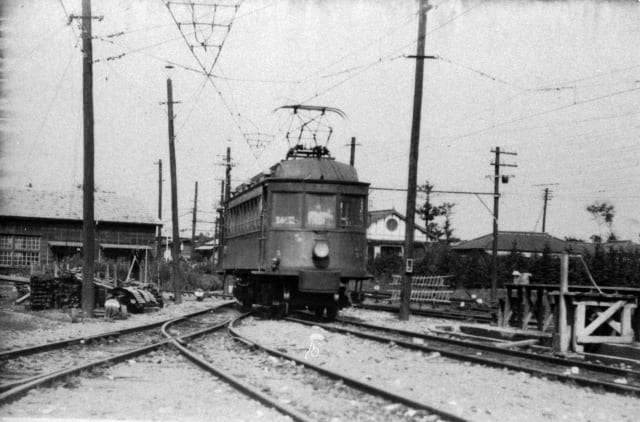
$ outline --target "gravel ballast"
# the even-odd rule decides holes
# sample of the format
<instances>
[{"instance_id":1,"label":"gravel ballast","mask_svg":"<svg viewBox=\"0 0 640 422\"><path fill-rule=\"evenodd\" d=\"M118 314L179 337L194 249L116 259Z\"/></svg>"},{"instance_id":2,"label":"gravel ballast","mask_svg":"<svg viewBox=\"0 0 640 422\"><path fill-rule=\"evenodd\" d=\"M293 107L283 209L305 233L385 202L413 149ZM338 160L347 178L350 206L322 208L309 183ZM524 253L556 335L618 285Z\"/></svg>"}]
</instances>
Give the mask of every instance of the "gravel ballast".
<instances>
[{"instance_id":1,"label":"gravel ballast","mask_svg":"<svg viewBox=\"0 0 640 422\"><path fill-rule=\"evenodd\" d=\"M310 345L310 337L313 333L322 335L322 341L314 341L319 353L311 358L313 363L412 398L472 420L485 421L505 420L532 421L548 420L587 421L635 421L640 413L640 398L596 391L531 376L525 373L487 367L443 358L438 354L406 350L395 345L378 343L299 324L280 321L249 320L240 326L241 332L257 342L289 353L303 360ZM419 324L415 319L404 329L417 330Z\"/></svg>"}]
</instances>

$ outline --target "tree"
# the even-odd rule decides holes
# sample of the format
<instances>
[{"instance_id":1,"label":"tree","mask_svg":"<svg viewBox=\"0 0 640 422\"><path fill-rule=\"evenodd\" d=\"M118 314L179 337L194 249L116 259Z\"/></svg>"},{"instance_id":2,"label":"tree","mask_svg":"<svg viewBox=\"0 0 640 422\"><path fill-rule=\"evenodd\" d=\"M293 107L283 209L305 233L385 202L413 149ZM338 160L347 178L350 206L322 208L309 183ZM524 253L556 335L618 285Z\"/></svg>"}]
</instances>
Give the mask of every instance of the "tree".
<instances>
[{"instance_id":1,"label":"tree","mask_svg":"<svg viewBox=\"0 0 640 422\"><path fill-rule=\"evenodd\" d=\"M614 205L604 202L599 202L597 201L590 205L585 209L590 213L598 225L600 233L598 237L601 239L616 240L616 237L612 230L613 220L615 216L615 209ZM608 232L608 236L604 236L602 230L605 225ZM595 234L592 238L596 236Z\"/></svg>"},{"instance_id":2,"label":"tree","mask_svg":"<svg viewBox=\"0 0 640 422\"><path fill-rule=\"evenodd\" d=\"M435 206L431 203L430 198L434 186L427 181L422 185L418 187L418 190L426 193L426 199L424 204L419 208L416 211L425 222L425 227L430 238L436 240L440 240L443 236L448 244L449 243L459 240L453 236L453 230L451 220L455 203L450 203L446 202L440 205ZM444 221L436 221L437 217L442 217Z\"/></svg>"}]
</instances>

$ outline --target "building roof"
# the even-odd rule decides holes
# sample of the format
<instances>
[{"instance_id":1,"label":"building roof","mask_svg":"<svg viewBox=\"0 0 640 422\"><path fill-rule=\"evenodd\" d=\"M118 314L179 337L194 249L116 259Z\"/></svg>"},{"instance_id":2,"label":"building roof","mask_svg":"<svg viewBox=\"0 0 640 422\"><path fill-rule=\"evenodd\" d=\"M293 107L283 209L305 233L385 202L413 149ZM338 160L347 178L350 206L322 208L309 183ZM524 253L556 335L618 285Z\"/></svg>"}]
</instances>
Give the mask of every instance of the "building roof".
<instances>
[{"instance_id":1,"label":"building roof","mask_svg":"<svg viewBox=\"0 0 640 422\"><path fill-rule=\"evenodd\" d=\"M514 248L521 252L542 252L548 246L552 253L560 253L566 250L568 245L565 241L545 233L535 232L498 231L498 251L510 251ZM468 250L492 250L493 234L488 234L471 240L462 242L452 247L452 249L461 251Z\"/></svg>"},{"instance_id":2,"label":"building roof","mask_svg":"<svg viewBox=\"0 0 640 422\"><path fill-rule=\"evenodd\" d=\"M79 221L83 220L83 194L81 190L66 192L43 191L28 189L23 190L15 189L2 189L0 193L0 217L15 217ZM94 196L94 212L96 221L140 224L161 225L161 222L136 199L103 192L96 192Z\"/></svg>"},{"instance_id":3,"label":"building roof","mask_svg":"<svg viewBox=\"0 0 640 422\"><path fill-rule=\"evenodd\" d=\"M640 244L638 244L628 240L624 240L620 241L610 241L602 243L596 243L577 241L568 241L566 242L571 251L579 253L587 253L593 255L598 247L602 250L609 252L613 250L624 252L640 252Z\"/></svg>"}]
</instances>

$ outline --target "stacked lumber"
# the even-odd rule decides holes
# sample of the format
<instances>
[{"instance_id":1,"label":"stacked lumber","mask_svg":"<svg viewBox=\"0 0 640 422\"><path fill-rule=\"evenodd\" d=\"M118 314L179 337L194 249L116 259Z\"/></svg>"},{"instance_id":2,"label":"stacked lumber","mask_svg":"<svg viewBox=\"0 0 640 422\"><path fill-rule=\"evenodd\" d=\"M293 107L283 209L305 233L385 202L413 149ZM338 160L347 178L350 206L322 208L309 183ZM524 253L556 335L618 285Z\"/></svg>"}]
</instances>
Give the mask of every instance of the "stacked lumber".
<instances>
[{"instance_id":1,"label":"stacked lumber","mask_svg":"<svg viewBox=\"0 0 640 422\"><path fill-rule=\"evenodd\" d=\"M81 282L72 275L60 276L62 277L33 276L31 279L31 292L30 301L32 310L39 310L68 307L68 308L79 307L81 303L81 299L82 287Z\"/></svg>"}]
</instances>

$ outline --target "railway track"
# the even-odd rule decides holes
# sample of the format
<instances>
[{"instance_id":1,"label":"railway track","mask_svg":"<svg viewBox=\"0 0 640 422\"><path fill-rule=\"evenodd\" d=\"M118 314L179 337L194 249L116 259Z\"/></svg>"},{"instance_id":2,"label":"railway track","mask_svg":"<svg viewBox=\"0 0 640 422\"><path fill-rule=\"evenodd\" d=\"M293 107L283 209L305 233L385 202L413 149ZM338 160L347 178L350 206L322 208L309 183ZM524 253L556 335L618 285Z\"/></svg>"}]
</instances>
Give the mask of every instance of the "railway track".
<instances>
[{"instance_id":1,"label":"railway track","mask_svg":"<svg viewBox=\"0 0 640 422\"><path fill-rule=\"evenodd\" d=\"M489 310L485 311L469 310L469 311L450 309L447 310L441 309L411 308L411 313L415 315L447 319L467 321L484 323L488 323L494 320L494 316ZM371 310L389 312L398 314L399 306L379 304L363 303L355 305L353 307Z\"/></svg>"},{"instance_id":2,"label":"railway track","mask_svg":"<svg viewBox=\"0 0 640 422\"><path fill-rule=\"evenodd\" d=\"M168 321L163 321L122 330L109 332L96 335L3 352L0 357L2 371L0 389L0 405L16 399L32 388L48 385L60 380L65 380L72 376L101 366L114 364L168 345L170 341L162 337L159 332L153 330ZM190 332L201 326L222 325L230 320L230 316L218 313L235 302L224 302L219 305L170 320L173 323L183 323ZM67 367L60 368L61 363Z\"/></svg>"},{"instance_id":3,"label":"railway track","mask_svg":"<svg viewBox=\"0 0 640 422\"><path fill-rule=\"evenodd\" d=\"M294 390L301 390L312 388L312 392L318 402L325 403L324 409L319 409L301 398L296 403L305 413L314 415L314 419L329 420L335 417L350 420L425 420L466 421L467 419L443 410L437 406L428 404L374 385L312 363L306 359L301 359L282 351L263 345L240 333L238 327L241 322L241 317L229 323L229 331L233 337L249 349L240 355L239 359L249 359L253 350L257 350L272 357L266 359L266 367L277 368L277 372L284 372L292 375L285 375L292 385L288 392L273 392L282 400L290 400ZM268 378L274 377L273 371L269 371ZM317 380L317 374L321 374L321 380ZM263 388L270 388L261 382ZM327 410L326 403L330 403Z\"/></svg>"},{"instance_id":4,"label":"railway track","mask_svg":"<svg viewBox=\"0 0 640 422\"><path fill-rule=\"evenodd\" d=\"M447 336L418 333L341 319L332 324L320 324L305 315L305 319L295 318L287 318L288 321L309 325L316 325L327 330L379 342L390 343L409 349L432 353L436 352L444 357L489 366L530 373L534 375L618 393L640 396L640 368L627 360L619 361L611 360L606 364L580 359L571 359L554 356L547 353L536 353L512 349L485 343L458 339Z\"/></svg>"}]
</instances>

